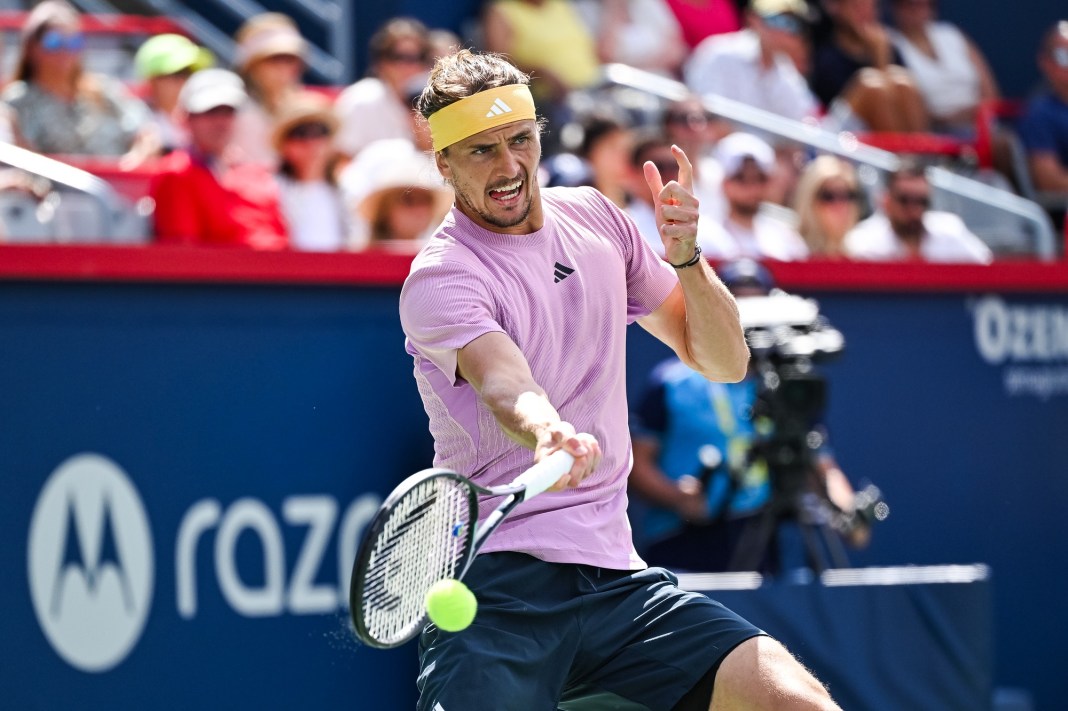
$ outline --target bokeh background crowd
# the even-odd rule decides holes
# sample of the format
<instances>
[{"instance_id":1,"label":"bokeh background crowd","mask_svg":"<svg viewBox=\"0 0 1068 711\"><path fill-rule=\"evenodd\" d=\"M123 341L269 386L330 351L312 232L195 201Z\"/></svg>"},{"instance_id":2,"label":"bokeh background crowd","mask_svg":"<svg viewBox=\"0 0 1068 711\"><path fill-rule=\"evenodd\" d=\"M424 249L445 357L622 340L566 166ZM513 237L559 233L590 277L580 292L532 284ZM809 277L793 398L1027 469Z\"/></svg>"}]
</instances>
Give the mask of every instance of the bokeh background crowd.
<instances>
[{"instance_id":1,"label":"bokeh background crowd","mask_svg":"<svg viewBox=\"0 0 1068 711\"><path fill-rule=\"evenodd\" d=\"M244 18L231 37L201 32L180 17L87 14L60 0L7 9L0 139L30 152L7 150L0 180L0 240L13 243L94 242L197 244L314 251L417 250L451 205L451 193L432 165L425 121L411 108L436 57L465 48L502 52L532 74L539 111L546 119L542 185L594 185L630 214L653 247L659 246L641 165L652 160L669 179L676 171L669 147L676 142L691 156L702 213L702 248L712 258L891 260L988 263L996 259L1057 258L1063 253L1063 216L1068 186L1068 22L1054 22L1020 51L1033 53L1041 81L1025 96L1003 96L985 51L931 0L498 0L476 3L456 27L434 27L413 16L391 17L372 30L358 79L350 85L323 80L324 51L305 37L296 13L265 12ZM226 60L206 45L226 48Z\"/></svg>"},{"instance_id":2,"label":"bokeh background crowd","mask_svg":"<svg viewBox=\"0 0 1068 711\"><path fill-rule=\"evenodd\" d=\"M425 120L412 110L436 58L463 49L502 52L530 74L544 132L541 186L594 185L629 214L653 249L660 249L643 163L675 177L672 143L684 148L694 165L702 250L737 295L767 295L780 286L845 337L844 357L817 362L833 393L802 434L819 436L817 481L837 522L877 483L894 513L884 522L848 520L830 539L856 567L839 573L875 576L872 586L789 585L724 590L734 604L772 605L753 617L801 640L803 654L849 708L1058 709L1068 691L1058 660L1068 624L1060 597L1068 569L1064 550L1068 404L1068 270L1064 262L1068 195L1068 13L1046 0L452 0L41 0L0 0L0 403L0 457L9 482L0 559L30 582L5 586L8 644L0 655L5 707L334 708L410 708L415 654L354 649L347 618L348 577L362 527L398 479L430 463L432 449L397 317L397 292L414 255L450 208L454 197L435 169ZM733 566L738 522L768 509L772 476L745 458L762 423L750 420L764 372L719 388L667 361L661 342L636 328L628 333L627 382L635 453L631 502L636 541L647 561L688 570ZM143 500L143 515L61 473L86 452L91 463L106 458ZM112 523L122 548L145 541L143 565L90 529ZM146 586L145 599L129 605L118 574ZM34 531L48 543L67 530L63 543L34 558ZM718 472L698 456L711 442L719 449ZM808 551L784 547L780 561L782 569ZM919 576L899 585L882 576L903 570Z\"/></svg>"}]
</instances>

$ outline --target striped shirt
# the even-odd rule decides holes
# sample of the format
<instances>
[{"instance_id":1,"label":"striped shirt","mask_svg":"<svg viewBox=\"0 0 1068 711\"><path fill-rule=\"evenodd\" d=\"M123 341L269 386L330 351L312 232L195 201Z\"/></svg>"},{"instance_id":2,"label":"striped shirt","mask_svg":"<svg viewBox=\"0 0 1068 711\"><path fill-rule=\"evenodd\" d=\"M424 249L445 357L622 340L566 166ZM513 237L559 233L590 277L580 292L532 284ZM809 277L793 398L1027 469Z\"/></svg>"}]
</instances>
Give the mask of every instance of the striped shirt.
<instances>
[{"instance_id":1,"label":"striped shirt","mask_svg":"<svg viewBox=\"0 0 1068 711\"><path fill-rule=\"evenodd\" d=\"M488 540L483 551L519 551L550 562L579 563L614 569L640 569L645 565L635 552L627 516L626 483L631 461L625 381L625 326L659 308L678 282L673 270L653 252L627 216L592 188L554 188L541 190L544 220L542 229L526 235L506 235L480 228L454 207L430 242L415 259L400 296L400 312L408 353L414 358L414 372L435 442L435 465L463 473L484 486L505 484L533 463L533 453L509 439L471 386L456 375L457 350L490 331L506 333L526 356L534 377L564 420L597 438L604 455L599 467L577 488L543 495L521 505ZM483 515L498 501L484 505Z\"/></svg>"}]
</instances>

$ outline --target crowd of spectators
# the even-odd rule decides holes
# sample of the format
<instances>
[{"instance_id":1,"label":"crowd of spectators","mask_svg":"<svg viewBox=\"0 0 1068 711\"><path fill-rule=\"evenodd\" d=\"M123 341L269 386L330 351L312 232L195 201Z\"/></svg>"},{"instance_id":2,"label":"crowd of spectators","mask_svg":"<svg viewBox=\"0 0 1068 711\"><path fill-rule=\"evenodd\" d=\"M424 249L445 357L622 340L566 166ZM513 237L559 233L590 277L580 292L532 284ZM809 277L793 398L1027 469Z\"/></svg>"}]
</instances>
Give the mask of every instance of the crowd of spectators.
<instances>
[{"instance_id":1,"label":"crowd of spectators","mask_svg":"<svg viewBox=\"0 0 1068 711\"><path fill-rule=\"evenodd\" d=\"M163 34L146 39L133 58L137 84L84 70L85 43L79 12L63 0L44 0L28 12L14 69L0 95L0 139L76 164L88 158L113 161L117 169L150 172L150 241L318 251L418 249L451 206L451 192L433 167L425 122L411 110L435 58L464 46L504 53L531 75L540 113L546 120L541 181L546 185L594 185L628 212L655 247L641 165L652 160L668 178L674 171L670 145L680 145L693 161L695 193L701 201L703 250L712 258L827 259L910 259L988 263L995 254L954 215L934 210L922 165L913 162L881 181L861 180L855 165L769 133L733 124L707 111L703 96L725 97L797 121L861 133L932 133L964 141L975 140L982 104L1001 97L982 50L951 22L937 18L934 0L929 0L779 0L486 0L464 38L406 16L388 20L371 37L366 75L348 87L305 86L309 44L292 18L274 11L251 17L234 34L235 52L229 68L185 35ZM1051 28L1037 48L1037 63L1048 83L1017 125L1035 188L1068 191L1068 21ZM690 95L635 108L602 89L601 68L611 62L683 82ZM18 229L5 225L6 240L18 241Z\"/></svg>"}]
</instances>

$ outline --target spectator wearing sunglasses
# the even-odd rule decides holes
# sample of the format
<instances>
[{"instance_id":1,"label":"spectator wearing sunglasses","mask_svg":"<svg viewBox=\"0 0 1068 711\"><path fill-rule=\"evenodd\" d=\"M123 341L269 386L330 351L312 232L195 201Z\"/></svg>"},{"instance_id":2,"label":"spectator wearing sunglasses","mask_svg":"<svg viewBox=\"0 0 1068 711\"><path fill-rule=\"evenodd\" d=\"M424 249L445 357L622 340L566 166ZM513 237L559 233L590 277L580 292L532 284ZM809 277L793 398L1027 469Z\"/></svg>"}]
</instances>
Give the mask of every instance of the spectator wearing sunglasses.
<instances>
[{"instance_id":1,"label":"spectator wearing sunglasses","mask_svg":"<svg viewBox=\"0 0 1068 711\"><path fill-rule=\"evenodd\" d=\"M241 159L241 153L232 147L238 109L248 100L242 80L234 73L220 69L204 69L192 75L180 91L179 100L189 138L189 146L173 152L161 160L160 169L150 191L156 207L154 215L156 237L160 243L277 250L289 247L288 230L281 208L278 185L272 173L262 164Z\"/></svg>"},{"instance_id":2,"label":"spectator wearing sunglasses","mask_svg":"<svg viewBox=\"0 0 1068 711\"><path fill-rule=\"evenodd\" d=\"M121 157L125 166L133 167L155 153L158 143L147 107L123 88L120 82L111 78L86 72L82 68L82 51L86 47L79 14L72 6L60 0L45 0L31 11L21 32L21 42L14 79L0 95L12 124L12 135L20 146L46 154Z\"/></svg>"},{"instance_id":3,"label":"spectator wearing sunglasses","mask_svg":"<svg viewBox=\"0 0 1068 711\"><path fill-rule=\"evenodd\" d=\"M721 222L726 213L726 205L721 191L722 169L712 156L712 152L717 142L734 129L730 124L709 113L695 94L680 99L669 102L665 107L660 124L663 134L669 142L678 145L690 158L693 169L693 183L694 195L699 199L699 214L716 222Z\"/></svg>"},{"instance_id":4,"label":"spectator wearing sunglasses","mask_svg":"<svg viewBox=\"0 0 1068 711\"><path fill-rule=\"evenodd\" d=\"M430 67L431 49L428 31L423 23L413 18L402 17L389 20L373 34L369 43L370 61L368 75L347 88L339 95L335 105L335 111L340 123L336 144L339 151L349 158L355 157L363 148L376 141L386 139L402 139L415 140L412 130L410 116L413 110L411 99L416 87L421 90Z\"/></svg>"},{"instance_id":5,"label":"spectator wearing sunglasses","mask_svg":"<svg viewBox=\"0 0 1068 711\"><path fill-rule=\"evenodd\" d=\"M990 263L993 258L991 251L981 239L971 232L956 214L931 210L931 189L922 166L913 162L907 162L888 176L885 191L880 204L881 210L860 223L846 235L845 245L848 255L855 259L875 261L918 261L952 263Z\"/></svg>"},{"instance_id":6,"label":"spectator wearing sunglasses","mask_svg":"<svg viewBox=\"0 0 1068 711\"><path fill-rule=\"evenodd\" d=\"M164 155L185 144L187 139L181 126L178 96L188 77L195 71L212 66L214 62L213 54L181 35L168 33L157 35L147 40L138 50L134 58L136 72L146 83L147 94L146 98L160 142L160 150Z\"/></svg>"},{"instance_id":7,"label":"spectator wearing sunglasses","mask_svg":"<svg viewBox=\"0 0 1068 711\"><path fill-rule=\"evenodd\" d=\"M413 254L419 251L431 237L453 204L453 191L442 183L439 175L419 169L414 161L392 162L376 173L368 192L357 205L357 218L366 223L368 238L365 249Z\"/></svg>"},{"instance_id":8,"label":"spectator wearing sunglasses","mask_svg":"<svg viewBox=\"0 0 1068 711\"><path fill-rule=\"evenodd\" d=\"M1037 58L1038 65L1046 81L1046 89L1031 101L1023 118L1018 126L1019 136L1027 152L1029 166L1034 186L1037 190L1064 193L1068 192L1068 21L1060 21L1046 32L1041 42Z\"/></svg>"},{"instance_id":9,"label":"spectator wearing sunglasses","mask_svg":"<svg viewBox=\"0 0 1068 711\"><path fill-rule=\"evenodd\" d=\"M746 15L747 28L738 32L708 37L694 51L684 68L684 79L689 88L699 96L713 95L726 97L795 120L815 117L819 112L819 103L810 90L804 77L809 63L808 25L810 9L804 0L753 0Z\"/></svg>"},{"instance_id":10,"label":"spectator wearing sunglasses","mask_svg":"<svg viewBox=\"0 0 1068 711\"><path fill-rule=\"evenodd\" d=\"M290 229L290 242L294 249L308 251L338 251L346 248L347 227L341 194L333 177L332 165L335 157L333 141L337 128L337 120L328 99L319 94L305 92L294 97L283 111L274 129L273 144L280 157L279 182L283 212Z\"/></svg>"},{"instance_id":11,"label":"spectator wearing sunglasses","mask_svg":"<svg viewBox=\"0 0 1068 711\"><path fill-rule=\"evenodd\" d=\"M845 236L859 221L861 214L861 196L856 172L851 164L835 156L820 155L807 164L799 179L793 202L793 207L798 216L798 231L808 246L811 258L840 259L846 257L844 245Z\"/></svg>"},{"instance_id":12,"label":"spectator wearing sunglasses","mask_svg":"<svg viewBox=\"0 0 1068 711\"><path fill-rule=\"evenodd\" d=\"M262 164L272 171L276 169L280 159L272 143L274 125L289 103L303 88L302 80L307 44L294 21L285 14L271 12L250 17L234 34L237 45L234 64L236 71L245 83L249 99L238 111L234 145L245 153L245 159Z\"/></svg>"},{"instance_id":13,"label":"spectator wearing sunglasses","mask_svg":"<svg viewBox=\"0 0 1068 711\"><path fill-rule=\"evenodd\" d=\"M722 191L727 203L727 214L722 224L728 240L716 246L709 256L731 259L744 257L753 259L800 260L808 257L808 249L803 239L790 224L766 212L763 207L768 202L776 160L773 148L760 138L752 134L736 132L718 142L714 155L723 171Z\"/></svg>"}]
</instances>

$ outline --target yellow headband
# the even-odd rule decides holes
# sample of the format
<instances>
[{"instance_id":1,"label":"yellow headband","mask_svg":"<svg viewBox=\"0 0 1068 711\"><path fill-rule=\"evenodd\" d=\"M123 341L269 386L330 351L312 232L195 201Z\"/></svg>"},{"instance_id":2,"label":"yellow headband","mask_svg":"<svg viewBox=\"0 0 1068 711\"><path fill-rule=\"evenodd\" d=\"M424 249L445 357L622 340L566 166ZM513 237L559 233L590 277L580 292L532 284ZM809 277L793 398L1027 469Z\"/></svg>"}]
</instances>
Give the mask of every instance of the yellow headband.
<instances>
[{"instance_id":1,"label":"yellow headband","mask_svg":"<svg viewBox=\"0 0 1068 711\"><path fill-rule=\"evenodd\" d=\"M513 84L483 91L455 102L430 115L428 119L432 135L434 151L439 151L466 138L486 130L517 121L536 118L534 101L527 85Z\"/></svg>"}]
</instances>

